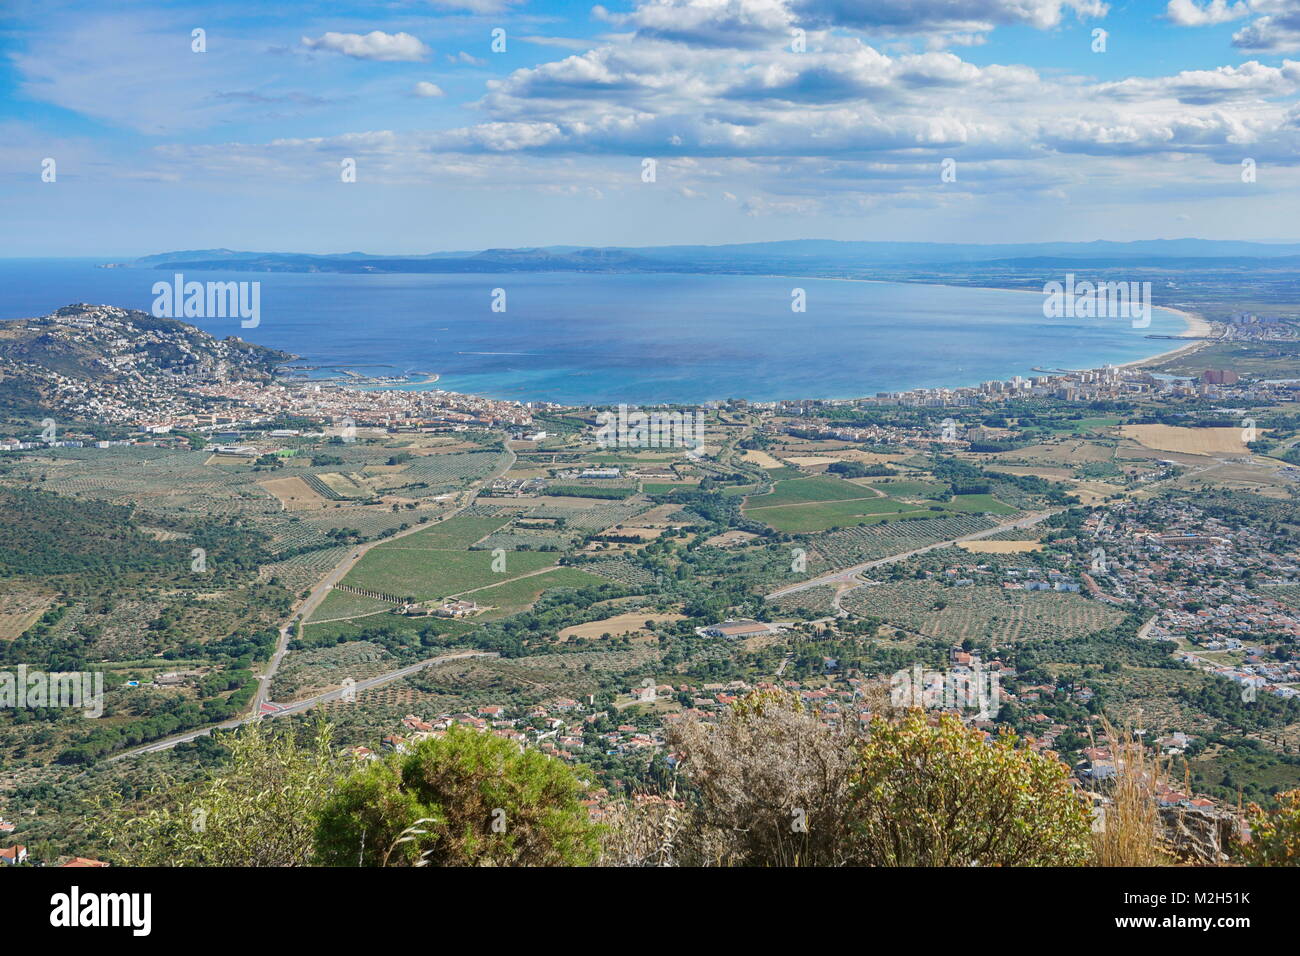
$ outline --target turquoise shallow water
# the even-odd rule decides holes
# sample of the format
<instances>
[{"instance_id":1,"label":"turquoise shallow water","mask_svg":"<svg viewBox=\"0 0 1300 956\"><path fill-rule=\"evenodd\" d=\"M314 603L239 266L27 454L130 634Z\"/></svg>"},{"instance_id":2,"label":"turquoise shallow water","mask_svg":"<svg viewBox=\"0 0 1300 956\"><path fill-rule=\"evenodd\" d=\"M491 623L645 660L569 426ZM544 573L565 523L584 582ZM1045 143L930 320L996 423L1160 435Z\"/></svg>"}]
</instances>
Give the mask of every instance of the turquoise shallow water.
<instances>
[{"instance_id":1,"label":"turquoise shallow water","mask_svg":"<svg viewBox=\"0 0 1300 956\"><path fill-rule=\"evenodd\" d=\"M185 280L261 282L261 324L245 331L236 319L188 319L218 336L233 335L300 355L307 364L384 367L371 372L435 372L442 376L436 387L503 398L579 403L697 402L720 399L845 398L916 387L973 385L981 381L1033 375L1032 368L1079 368L1124 363L1166 351L1178 344L1145 336L1179 334L1185 327L1180 316L1157 309L1148 328L1136 330L1124 319L1045 319L1040 296L1002 290L776 277L551 274L467 275L340 275L229 273L186 273ZM73 302L86 301L150 310L153 282L171 280L171 272L98 268L83 260L0 260L0 319L39 315ZM791 289L806 290L807 312L791 312ZM493 288L506 290L506 312L491 311Z\"/></svg>"}]
</instances>

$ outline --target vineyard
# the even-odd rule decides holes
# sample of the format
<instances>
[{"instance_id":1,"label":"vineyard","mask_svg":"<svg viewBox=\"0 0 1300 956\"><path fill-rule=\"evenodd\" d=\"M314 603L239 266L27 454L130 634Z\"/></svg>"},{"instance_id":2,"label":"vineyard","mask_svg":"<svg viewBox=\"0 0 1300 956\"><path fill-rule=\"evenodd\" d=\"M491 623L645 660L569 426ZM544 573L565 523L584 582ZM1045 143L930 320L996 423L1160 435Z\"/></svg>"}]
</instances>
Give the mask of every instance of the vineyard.
<instances>
[{"instance_id":1,"label":"vineyard","mask_svg":"<svg viewBox=\"0 0 1300 956\"><path fill-rule=\"evenodd\" d=\"M530 516L542 518L565 518L567 528L598 531L626 521L632 516L649 508L649 503L639 499L602 501L587 507L571 508L542 506L532 511Z\"/></svg>"},{"instance_id":2,"label":"vineyard","mask_svg":"<svg viewBox=\"0 0 1300 956\"><path fill-rule=\"evenodd\" d=\"M392 603L373 597L338 589L331 589L326 597L310 616L309 622L314 623L353 618L388 611L395 607Z\"/></svg>"},{"instance_id":3,"label":"vineyard","mask_svg":"<svg viewBox=\"0 0 1300 956\"><path fill-rule=\"evenodd\" d=\"M439 494L463 485L468 481L483 479L506 463L505 453L491 452L467 452L417 457L399 476L403 485L422 483L430 487L418 491L417 496Z\"/></svg>"}]
</instances>

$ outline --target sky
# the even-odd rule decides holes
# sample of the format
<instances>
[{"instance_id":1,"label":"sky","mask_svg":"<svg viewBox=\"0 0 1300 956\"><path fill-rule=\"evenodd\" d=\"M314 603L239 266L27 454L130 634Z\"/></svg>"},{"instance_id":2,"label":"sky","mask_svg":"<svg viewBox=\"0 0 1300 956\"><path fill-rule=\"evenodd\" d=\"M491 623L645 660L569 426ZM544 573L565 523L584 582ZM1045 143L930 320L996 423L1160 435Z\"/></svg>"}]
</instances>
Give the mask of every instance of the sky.
<instances>
[{"instance_id":1,"label":"sky","mask_svg":"<svg viewBox=\"0 0 1300 956\"><path fill-rule=\"evenodd\" d=\"M127 257L185 248L398 254L552 245L633 246L810 238L982 242L1198 237L1300 241L1300 0L606 0L390 0L368 3L6 0L0 16L0 257Z\"/></svg>"}]
</instances>

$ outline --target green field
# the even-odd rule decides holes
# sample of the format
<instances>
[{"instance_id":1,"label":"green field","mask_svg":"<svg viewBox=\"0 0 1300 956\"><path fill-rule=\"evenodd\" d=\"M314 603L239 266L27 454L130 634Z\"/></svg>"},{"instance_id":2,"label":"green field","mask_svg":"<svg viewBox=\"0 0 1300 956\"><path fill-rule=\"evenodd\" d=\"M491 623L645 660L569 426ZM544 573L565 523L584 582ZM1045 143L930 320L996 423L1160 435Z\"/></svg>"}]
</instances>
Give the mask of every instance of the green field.
<instances>
[{"instance_id":1,"label":"green field","mask_svg":"<svg viewBox=\"0 0 1300 956\"><path fill-rule=\"evenodd\" d=\"M555 564L559 555L526 551L508 552L505 556L505 571L492 571L494 559L492 551L458 551L423 549L405 549L394 546L371 549L345 577L343 583L356 587L370 589L397 596L411 596L421 601L447 597L467 590L496 584Z\"/></svg>"},{"instance_id":2,"label":"green field","mask_svg":"<svg viewBox=\"0 0 1300 956\"><path fill-rule=\"evenodd\" d=\"M913 505L882 497L853 500L822 502L773 508L753 509L748 512L749 517L764 522L778 531L798 533L823 531L833 527L848 527L856 525L877 523L905 513L919 515L936 514Z\"/></svg>"},{"instance_id":3,"label":"green field","mask_svg":"<svg viewBox=\"0 0 1300 956\"><path fill-rule=\"evenodd\" d=\"M872 479L863 479L864 483L886 495L896 497L924 497L948 490L948 486L944 483L913 480L883 481Z\"/></svg>"},{"instance_id":4,"label":"green field","mask_svg":"<svg viewBox=\"0 0 1300 956\"><path fill-rule=\"evenodd\" d=\"M507 616L524 610L535 602L545 590L563 587L579 588L609 584L609 580L572 567L557 567L554 571L513 580L477 592L469 596L480 605L497 609L485 615L488 619Z\"/></svg>"},{"instance_id":5,"label":"green field","mask_svg":"<svg viewBox=\"0 0 1300 956\"><path fill-rule=\"evenodd\" d=\"M389 603L365 596L337 590L331 590L322 603L315 609L309 620L314 621L326 621L337 619L350 618L389 610L394 606Z\"/></svg>"},{"instance_id":6,"label":"green field","mask_svg":"<svg viewBox=\"0 0 1300 956\"><path fill-rule=\"evenodd\" d=\"M377 545L375 550L395 548L408 549L463 549L504 526L509 521L509 517L478 517L466 515L458 515L393 541Z\"/></svg>"},{"instance_id":7,"label":"green field","mask_svg":"<svg viewBox=\"0 0 1300 956\"><path fill-rule=\"evenodd\" d=\"M818 476L777 481L771 494L752 497L747 505L749 510L820 501L833 501L855 499L867 499L875 497L869 489L841 479Z\"/></svg>"},{"instance_id":8,"label":"green field","mask_svg":"<svg viewBox=\"0 0 1300 956\"><path fill-rule=\"evenodd\" d=\"M644 482L642 488L644 493L650 495L666 495L681 491L694 491L698 489L698 481L689 482Z\"/></svg>"},{"instance_id":9,"label":"green field","mask_svg":"<svg viewBox=\"0 0 1300 956\"><path fill-rule=\"evenodd\" d=\"M888 490L899 496L911 497L943 489L942 484L914 481L882 482L872 487L834 478L813 477L778 482L772 494L750 497L744 510L748 517L765 523L777 531L792 533L809 533L825 531L831 528L874 524L906 517L927 517L939 514L929 505L919 505L887 497L872 496L866 493L877 489L882 493ZM1016 511L991 495L957 495L949 502L935 502L945 512L1011 514Z\"/></svg>"}]
</instances>

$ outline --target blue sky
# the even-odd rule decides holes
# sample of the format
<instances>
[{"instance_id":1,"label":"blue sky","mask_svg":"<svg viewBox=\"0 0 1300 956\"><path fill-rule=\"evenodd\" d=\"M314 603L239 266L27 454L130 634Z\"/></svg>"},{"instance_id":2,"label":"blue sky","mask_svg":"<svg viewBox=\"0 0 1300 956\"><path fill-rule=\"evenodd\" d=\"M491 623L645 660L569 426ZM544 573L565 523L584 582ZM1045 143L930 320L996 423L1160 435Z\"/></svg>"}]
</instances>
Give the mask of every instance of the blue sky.
<instances>
[{"instance_id":1,"label":"blue sky","mask_svg":"<svg viewBox=\"0 0 1300 956\"><path fill-rule=\"evenodd\" d=\"M5 2L0 33L0 256L128 256L184 248L400 253L557 244L622 245L802 238L998 241L1196 236L1269 240L1300 240L1300 0L1129 0L611 0L603 5L567 0L393 0L371 3ZM955 160L956 181L942 181L943 160ZM355 162L356 182L341 181L343 161ZM1242 160L1255 162L1255 181L1243 183ZM192 50L195 28L205 30L206 50ZM505 51L492 50L493 30L505 31ZM54 182L41 180L45 159L54 159ZM656 161L654 182L641 178L646 159Z\"/></svg>"}]
</instances>

